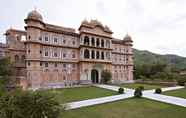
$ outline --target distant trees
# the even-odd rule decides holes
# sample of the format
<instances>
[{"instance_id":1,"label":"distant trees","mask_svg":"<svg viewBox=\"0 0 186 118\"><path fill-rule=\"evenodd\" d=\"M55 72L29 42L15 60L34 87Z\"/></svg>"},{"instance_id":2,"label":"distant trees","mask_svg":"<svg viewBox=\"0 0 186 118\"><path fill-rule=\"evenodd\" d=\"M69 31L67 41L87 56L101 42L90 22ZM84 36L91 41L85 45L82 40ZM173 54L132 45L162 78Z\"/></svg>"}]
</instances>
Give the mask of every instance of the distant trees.
<instances>
[{"instance_id":1,"label":"distant trees","mask_svg":"<svg viewBox=\"0 0 186 118\"><path fill-rule=\"evenodd\" d=\"M167 80L176 80L180 78L180 75L176 72L178 72L178 69L173 66L168 65L164 63L158 62L156 63L151 64L135 65L135 67L134 78L137 79L141 79L145 80L145 79L149 80L147 79L154 80L152 79Z\"/></svg>"}]
</instances>

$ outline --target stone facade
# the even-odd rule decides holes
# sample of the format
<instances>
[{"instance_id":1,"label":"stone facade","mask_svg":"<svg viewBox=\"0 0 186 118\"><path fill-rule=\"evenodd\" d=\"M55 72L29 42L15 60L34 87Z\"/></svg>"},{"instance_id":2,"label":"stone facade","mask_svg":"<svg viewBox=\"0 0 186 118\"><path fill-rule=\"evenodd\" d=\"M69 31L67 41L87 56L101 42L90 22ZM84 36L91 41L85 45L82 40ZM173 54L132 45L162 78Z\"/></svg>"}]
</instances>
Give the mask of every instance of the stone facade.
<instances>
[{"instance_id":1,"label":"stone facade","mask_svg":"<svg viewBox=\"0 0 186 118\"><path fill-rule=\"evenodd\" d=\"M62 87L77 84L84 84L99 83L101 79L101 72L104 70L109 70L112 74L112 82L116 83L131 82L133 79L133 61L132 40L130 36L126 35L123 40L116 39L112 37L113 32L106 26L103 26L100 22L96 20L92 20L89 22L85 20L82 22L77 33L74 28L69 28L48 24L44 22L42 16L35 10L30 12L25 20L26 25L25 27L25 31L10 29L5 33L9 52L8 54L15 63L15 67L19 70L18 73L20 80L20 85L26 88L33 88L31 89L44 88Z\"/></svg>"}]
</instances>

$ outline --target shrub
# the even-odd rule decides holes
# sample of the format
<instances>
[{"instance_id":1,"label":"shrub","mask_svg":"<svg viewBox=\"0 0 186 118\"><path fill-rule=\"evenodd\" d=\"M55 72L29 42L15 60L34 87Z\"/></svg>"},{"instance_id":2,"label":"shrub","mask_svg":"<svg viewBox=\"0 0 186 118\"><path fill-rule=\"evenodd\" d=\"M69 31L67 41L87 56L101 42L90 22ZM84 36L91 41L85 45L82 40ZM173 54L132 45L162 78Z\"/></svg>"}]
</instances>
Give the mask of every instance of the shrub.
<instances>
[{"instance_id":1,"label":"shrub","mask_svg":"<svg viewBox=\"0 0 186 118\"><path fill-rule=\"evenodd\" d=\"M17 92L13 92L5 94L1 97L0 98L0 118L59 118L60 113L62 109L59 103L54 99L53 95L49 95L48 93L44 93L39 91L34 92L30 92L24 91L26 92L20 91L15 91Z\"/></svg>"},{"instance_id":2,"label":"shrub","mask_svg":"<svg viewBox=\"0 0 186 118\"><path fill-rule=\"evenodd\" d=\"M135 97L140 98L142 95L142 90L140 88L136 88L134 94Z\"/></svg>"},{"instance_id":3,"label":"shrub","mask_svg":"<svg viewBox=\"0 0 186 118\"><path fill-rule=\"evenodd\" d=\"M186 81L186 80L178 80L177 83L178 81L178 85L183 86L185 85Z\"/></svg>"},{"instance_id":4,"label":"shrub","mask_svg":"<svg viewBox=\"0 0 186 118\"><path fill-rule=\"evenodd\" d=\"M138 88L142 90L143 91L144 90L144 86L139 86Z\"/></svg>"},{"instance_id":5,"label":"shrub","mask_svg":"<svg viewBox=\"0 0 186 118\"><path fill-rule=\"evenodd\" d=\"M101 74L101 79L102 77L101 81L102 83L107 84L109 81L110 83L110 81L112 77L112 76L111 72L107 70L103 70Z\"/></svg>"},{"instance_id":6,"label":"shrub","mask_svg":"<svg viewBox=\"0 0 186 118\"><path fill-rule=\"evenodd\" d=\"M155 88L155 93L159 94L163 93L162 92L161 88L157 88L156 90Z\"/></svg>"},{"instance_id":7,"label":"shrub","mask_svg":"<svg viewBox=\"0 0 186 118\"><path fill-rule=\"evenodd\" d=\"M124 93L124 89L120 87L118 90L119 95L120 94L123 94Z\"/></svg>"}]
</instances>

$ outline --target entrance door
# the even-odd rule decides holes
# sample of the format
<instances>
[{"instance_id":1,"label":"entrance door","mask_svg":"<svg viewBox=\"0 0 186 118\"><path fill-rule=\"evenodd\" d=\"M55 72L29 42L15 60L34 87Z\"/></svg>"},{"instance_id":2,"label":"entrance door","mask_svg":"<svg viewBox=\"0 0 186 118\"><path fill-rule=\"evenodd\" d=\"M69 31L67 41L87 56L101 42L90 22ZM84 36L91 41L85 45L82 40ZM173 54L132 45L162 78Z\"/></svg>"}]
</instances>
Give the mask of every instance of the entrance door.
<instances>
[{"instance_id":1,"label":"entrance door","mask_svg":"<svg viewBox=\"0 0 186 118\"><path fill-rule=\"evenodd\" d=\"M91 77L92 83L98 83L99 81L99 74L97 70L93 69L91 72Z\"/></svg>"}]
</instances>

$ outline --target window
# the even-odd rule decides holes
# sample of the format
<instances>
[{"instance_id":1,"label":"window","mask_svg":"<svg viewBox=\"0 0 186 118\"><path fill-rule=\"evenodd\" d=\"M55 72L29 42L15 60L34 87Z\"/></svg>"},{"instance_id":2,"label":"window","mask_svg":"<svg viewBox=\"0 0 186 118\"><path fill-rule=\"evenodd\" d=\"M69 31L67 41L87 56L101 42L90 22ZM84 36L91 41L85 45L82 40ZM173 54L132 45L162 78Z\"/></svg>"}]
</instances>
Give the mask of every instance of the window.
<instances>
[{"instance_id":1,"label":"window","mask_svg":"<svg viewBox=\"0 0 186 118\"><path fill-rule=\"evenodd\" d=\"M42 54L42 51L40 49L40 54Z\"/></svg>"},{"instance_id":2,"label":"window","mask_svg":"<svg viewBox=\"0 0 186 118\"><path fill-rule=\"evenodd\" d=\"M31 36L29 34L28 39L31 39Z\"/></svg>"},{"instance_id":3,"label":"window","mask_svg":"<svg viewBox=\"0 0 186 118\"><path fill-rule=\"evenodd\" d=\"M85 45L89 45L89 38L90 37L86 36L84 38L84 43Z\"/></svg>"},{"instance_id":4,"label":"window","mask_svg":"<svg viewBox=\"0 0 186 118\"><path fill-rule=\"evenodd\" d=\"M63 68L66 68L66 64L63 64Z\"/></svg>"},{"instance_id":5,"label":"window","mask_svg":"<svg viewBox=\"0 0 186 118\"><path fill-rule=\"evenodd\" d=\"M90 57L89 50L87 49L85 49L84 54L84 58L89 58Z\"/></svg>"},{"instance_id":6,"label":"window","mask_svg":"<svg viewBox=\"0 0 186 118\"><path fill-rule=\"evenodd\" d=\"M40 66L42 66L42 62L40 62Z\"/></svg>"},{"instance_id":7,"label":"window","mask_svg":"<svg viewBox=\"0 0 186 118\"><path fill-rule=\"evenodd\" d=\"M63 40L64 45L66 42L66 40Z\"/></svg>"},{"instance_id":8,"label":"window","mask_svg":"<svg viewBox=\"0 0 186 118\"><path fill-rule=\"evenodd\" d=\"M91 57L93 60L95 58L95 54L94 50L92 50Z\"/></svg>"},{"instance_id":9,"label":"window","mask_svg":"<svg viewBox=\"0 0 186 118\"><path fill-rule=\"evenodd\" d=\"M106 58L109 59L110 59L110 53L108 52L106 52Z\"/></svg>"},{"instance_id":10,"label":"window","mask_svg":"<svg viewBox=\"0 0 186 118\"><path fill-rule=\"evenodd\" d=\"M75 52L72 52L72 58L76 58Z\"/></svg>"},{"instance_id":11,"label":"window","mask_svg":"<svg viewBox=\"0 0 186 118\"><path fill-rule=\"evenodd\" d=\"M100 43L99 39L98 37L96 43L97 47L99 47Z\"/></svg>"},{"instance_id":12,"label":"window","mask_svg":"<svg viewBox=\"0 0 186 118\"><path fill-rule=\"evenodd\" d=\"M93 36L91 39L91 42L92 46L95 46L95 40Z\"/></svg>"},{"instance_id":13,"label":"window","mask_svg":"<svg viewBox=\"0 0 186 118\"><path fill-rule=\"evenodd\" d=\"M42 37L39 37L39 40L42 41Z\"/></svg>"},{"instance_id":14,"label":"window","mask_svg":"<svg viewBox=\"0 0 186 118\"><path fill-rule=\"evenodd\" d=\"M46 51L45 54L45 56L48 56L48 51Z\"/></svg>"},{"instance_id":15,"label":"window","mask_svg":"<svg viewBox=\"0 0 186 118\"><path fill-rule=\"evenodd\" d=\"M30 66L30 62L28 62L28 66Z\"/></svg>"},{"instance_id":16,"label":"window","mask_svg":"<svg viewBox=\"0 0 186 118\"><path fill-rule=\"evenodd\" d=\"M30 53L30 50L28 50L28 53Z\"/></svg>"},{"instance_id":17,"label":"window","mask_svg":"<svg viewBox=\"0 0 186 118\"><path fill-rule=\"evenodd\" d=\"M45 40L47 43L48 41L48 37L46 35Z\"/></svg>"},{"instance_id":18,"label":"window","mask_svg":"<svg viewBox=\"0 0 186 118\"><path fill-rule=\"evenodd\" d=\"M19 56L17 55L15 55L15 61L18 62L19 60Z\"/></svg>"},{"instance_id":19,"label":"window","mask_svg":"<svg viewBox=\"0 0 186 118\"><path fill-rule=\"evenodd\" d=\"M54 38L54 42L57 43L58 41L58 39L56 38Z\"/></svg>"},{"instance_id":20,"label":"window","mask_svg":"<svg viewBox=\"0 0 186 118\"><path fill-rule=\"evenodd\" d=\"M104 40L102 38L101 43L101 47L104 47Z\"/></svg>"},{"instance_id":21,"label":"window","mask_svg":"<svg viewBox=\"0 0 186 118\"><path fill-rule=\"evenodd\" d=\"M106 44L107 48L110 48L110 43L107 39Z\"/></svg>"},{"instance_id":22,"label":"window","mask_svg":"<svg viewBox=\"0 0 186 118\"><path fill-rule=\"evenodd\" d=\"M75 45L75 41L72 41L72 44Z\"/></svg>"},{"instance_id":23,"label":"window","mask_svg":"<svg viewBox=\"0 0 186 118\"><path fill-rule=\"evenodd\" d=\"M101 52L101 59L104 59L104 52Z\"/></svg>"},{"instance_id":24,"label":"window","mask_svg":"<svg viewBox=\"0 0 186 118\"><path fill-rule=\"evenodd\" d=\"M75 68L75 64L73 64L72 67Z\"/></svg>"},{"instance_id":25,"label":"window","mask_svg":"<svg viewBox=\"0 0 186 118\"><path fill-rule=\"evenodd\" d=\"M56 64L55 62L54 67L57 67L57 63Z\"/></svg>"},{"instance_id":26,"label":"window","mask_svg":"<svg viewBox=\"0 0 186 118\"><path fill-rule=\"evenodd\" d=\"M21 59L23 63L25 60L25 55L22 55Z\"/></svg>"},{"instance_id":27,"label":"window","mask_svg":"<svg viewBox=\"0 0 186 118\"><path fill-rule=\"evenodd\" d=\"M48 67L48 63L45 63L45 67Z\"/></svg>"},{"instance_id":28,"label":"window","mask_svg":"<svg viewBox=\"0 0 186 118\"><path fill-rule=\"evenodd\" d=\"M67 57L66 56L66 53L63 53L63 58Z\"/></svg>"},{"instance_id":29,"label":"window","mask_svg":"<svg viewBox=\"0 0 186 118\"><path fill-rule=\"evenodd\" d=\"M99 51L97 51L96 54L96 59L99 59Z\"/></svg>"},{"instance_id":30,"label":"window","mask_svg":"<svg viewBox=\"0 0 186 118\"><path fill-rule=\"evenodd\" d=\"M54 51L54 57L57 57L58 56L56 51L55 53Z\"/></svg>"}]
</instances>

